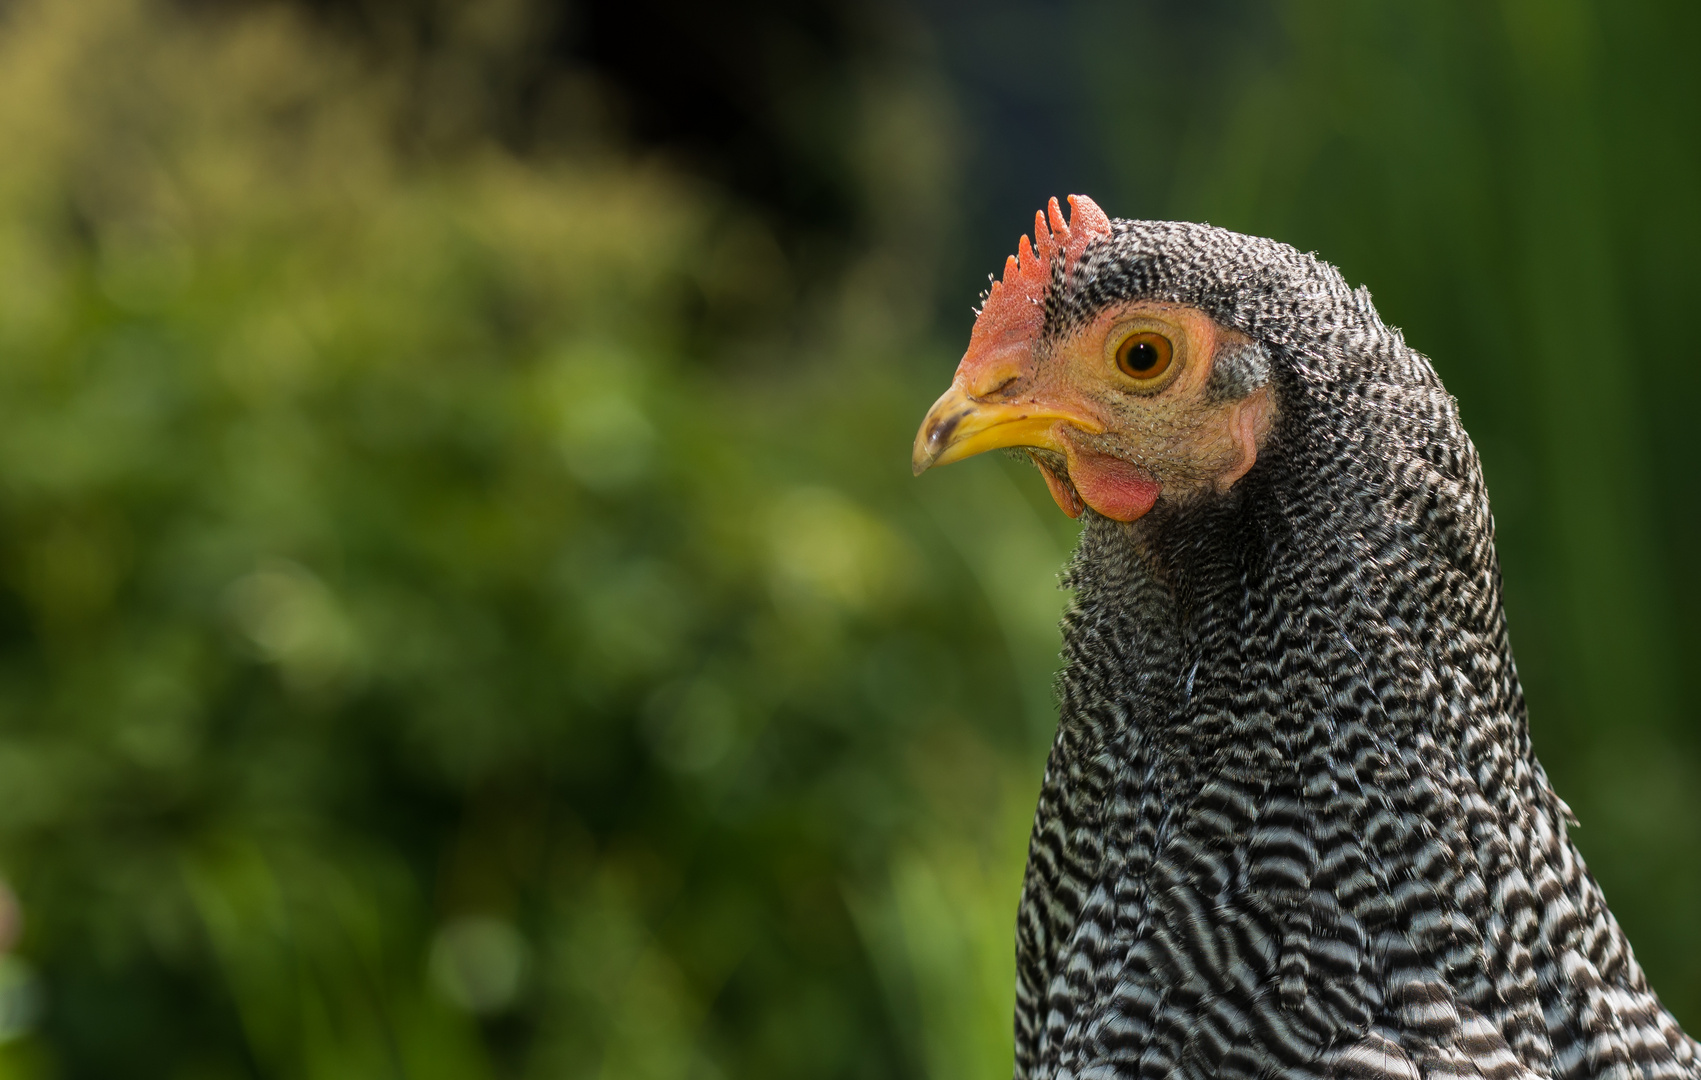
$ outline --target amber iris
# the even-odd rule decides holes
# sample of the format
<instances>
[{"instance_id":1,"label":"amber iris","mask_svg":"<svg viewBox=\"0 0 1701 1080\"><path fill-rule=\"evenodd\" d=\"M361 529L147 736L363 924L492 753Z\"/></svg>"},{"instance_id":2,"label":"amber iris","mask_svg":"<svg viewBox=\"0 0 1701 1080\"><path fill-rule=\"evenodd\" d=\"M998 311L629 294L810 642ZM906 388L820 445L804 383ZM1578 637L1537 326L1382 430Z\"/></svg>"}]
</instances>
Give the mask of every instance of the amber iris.
<instances>
[{"instance_id":1,"label":"amber iris","mask_svg":"<svg viewBox=\"0 0 1701 1080\"><path fill-rule=\"evenodd\" d=\"M1118 345L1115 356L1117 364L1121 371L1132 378L1147 381L1157 378L1166 372L1171 365L1173 354L1173 346L1169 339L1156 332L1145 331L1131 334Z\"/></svg>"}]
</instances>

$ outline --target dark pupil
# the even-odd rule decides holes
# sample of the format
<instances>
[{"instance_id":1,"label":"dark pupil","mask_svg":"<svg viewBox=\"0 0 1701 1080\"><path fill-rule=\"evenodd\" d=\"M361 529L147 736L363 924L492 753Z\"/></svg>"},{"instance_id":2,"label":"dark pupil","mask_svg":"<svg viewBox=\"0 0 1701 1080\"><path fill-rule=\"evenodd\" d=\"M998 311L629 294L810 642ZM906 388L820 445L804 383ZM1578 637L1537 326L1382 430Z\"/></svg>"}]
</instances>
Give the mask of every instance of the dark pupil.
<instances>
[{"instance_id":1,"label":"dark pupil","mask_svg":"<svg viewBox=\"0 0 1701 1080\"><path fill-rule=\"evenodd\" d=\"M1127 362L1130 369L1137 372L1143 372L1155 367L1159 360L1158 350L1151 343L1145 342L1133 344L1127 355Z\"/></svg>"}]
</instances>

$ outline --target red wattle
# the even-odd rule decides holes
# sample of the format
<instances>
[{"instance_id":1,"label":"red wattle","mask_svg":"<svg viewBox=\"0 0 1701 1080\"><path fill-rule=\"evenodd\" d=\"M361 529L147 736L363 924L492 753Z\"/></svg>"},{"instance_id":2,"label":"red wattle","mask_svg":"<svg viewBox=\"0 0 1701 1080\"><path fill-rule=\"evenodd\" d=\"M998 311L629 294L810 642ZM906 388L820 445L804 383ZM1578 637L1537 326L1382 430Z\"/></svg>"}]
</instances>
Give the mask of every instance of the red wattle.
<instances>
[{"instance_id":1,"label":"red wattle","mask_svg":"<svg viewBox=\"0 0 1701 1080\"><path fill-rule=\"evenodd\" d=\"M1103 516L1120 521L1133 521L1147 513L1155 503L1160 491L1159 485L1132 465L1120 459L1107 455L1077 452L1069 455L1069 477L1082 500Z\"/></svg>"}]
</instances>

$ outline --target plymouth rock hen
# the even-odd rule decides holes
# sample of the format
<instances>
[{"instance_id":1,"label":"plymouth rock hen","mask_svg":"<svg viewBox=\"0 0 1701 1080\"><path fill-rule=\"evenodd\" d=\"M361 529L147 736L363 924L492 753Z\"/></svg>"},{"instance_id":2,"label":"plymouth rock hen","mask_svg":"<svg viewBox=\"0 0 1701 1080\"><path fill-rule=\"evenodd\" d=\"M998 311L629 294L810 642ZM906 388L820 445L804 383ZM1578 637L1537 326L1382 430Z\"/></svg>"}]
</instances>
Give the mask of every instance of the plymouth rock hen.
<instances>
[{"instance_id":1,"label":"plymouth rock hen","mask_svg":"<svg viewBox=\"0 0 1701 1080\"><path fill-rule=\"evenodd\" d=\"M1286 245L1196 224L1110 220L1089 199L1074 197L1068 222L1054 199L988 294L952 386L926 416L913 450L916 471L998 447L1025 448L1065 512L1086 521L1067 579L1076 596L1065 621L1060 723L1035 820L1018 922L1017 1078L1352 1078L1365 1080L1696 1077L1699 1049L1661 1006L1567 833L1570 816L1533 754L1505 624L1491 518L1478 458L1435 371L1333 267Z\"/></svg>"}]
</instances>

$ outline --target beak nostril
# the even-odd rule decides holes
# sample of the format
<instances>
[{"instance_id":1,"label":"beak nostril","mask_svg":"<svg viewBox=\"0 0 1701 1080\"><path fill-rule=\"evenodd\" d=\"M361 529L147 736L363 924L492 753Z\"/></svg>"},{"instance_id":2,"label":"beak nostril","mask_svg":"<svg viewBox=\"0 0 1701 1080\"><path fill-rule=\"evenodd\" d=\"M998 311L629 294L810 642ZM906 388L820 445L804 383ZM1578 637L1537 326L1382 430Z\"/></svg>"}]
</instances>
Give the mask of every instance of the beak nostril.
<instances>
[{"instance_id":1,"label":"beak nostril","mask_svg":"<svg viewBox=\"0 0 1701 1080\"><path fill-rule=\"evenodd\" d=\"M1012 375L980 396L987 397L1001 396L1014 384L1019 381L1020 375Z\"/></svg>"}]
</instances>

